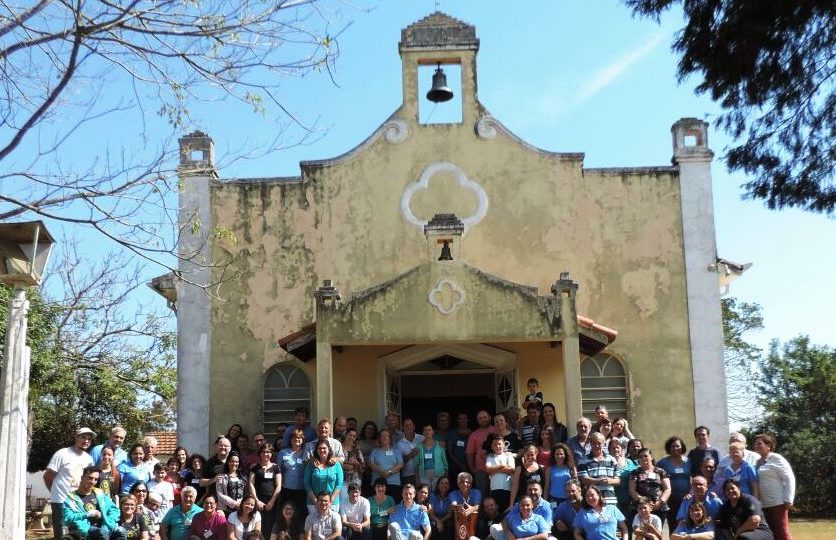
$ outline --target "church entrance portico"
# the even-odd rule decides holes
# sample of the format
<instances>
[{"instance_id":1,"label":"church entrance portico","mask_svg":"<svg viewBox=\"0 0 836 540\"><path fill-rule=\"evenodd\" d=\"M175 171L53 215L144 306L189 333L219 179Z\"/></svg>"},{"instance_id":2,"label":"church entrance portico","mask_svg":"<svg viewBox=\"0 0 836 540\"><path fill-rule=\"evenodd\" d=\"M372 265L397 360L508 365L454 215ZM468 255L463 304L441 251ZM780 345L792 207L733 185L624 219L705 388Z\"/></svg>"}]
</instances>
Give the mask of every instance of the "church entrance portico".
<instances>
[{"instance_id":1,"label":"church entrance portico","mask_svg":"<svg viewBox=\"0 0 836 540\"><path fill-rule=\"evenodd\" d=\"M380 417L392 411L406 418L412 418L418 426L427 423L435 423L435 413L443 410L452 413L465 412L472 420L478 410L485 409L492 413L506 410L517 403L517 362L515 353L496 347L480 344L436 344L411 346L380 358L381 377L385 379L385 384L381 385L384 392Z\"/></svg>"}]
</instances>

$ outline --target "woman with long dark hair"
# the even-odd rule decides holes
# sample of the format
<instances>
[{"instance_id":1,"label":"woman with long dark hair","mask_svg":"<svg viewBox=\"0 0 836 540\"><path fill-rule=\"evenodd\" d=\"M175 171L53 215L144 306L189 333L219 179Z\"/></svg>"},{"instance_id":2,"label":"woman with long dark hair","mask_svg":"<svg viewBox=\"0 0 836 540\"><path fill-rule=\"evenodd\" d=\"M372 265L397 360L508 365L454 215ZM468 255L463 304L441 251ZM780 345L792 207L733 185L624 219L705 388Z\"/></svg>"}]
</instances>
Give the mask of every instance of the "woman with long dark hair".
<instances>
[{"instance_id":1,"label":"woman with long dark hair","mask_svg":"<svg viewBox=\"0 0 836 540\"><path fill-rule=\"evenodd\" d=\"M565 484L571 479L576 479L578 475L573 452L565 443L560 443L554 446L553 455L553 465L546 471L546 484L544 487L546 491L548 500L558 505L566 499Z\"/></svg>"},{"instance_id":2,"label":"woman with long dark hair","mask_svg":"<svg viewBox=\"0 0 836 540\"><path fill-rule=\"evenodd\" d=\"M264 442L259 449L260 463L253 467L249 475L249 484L250 494L256 498L256 506L260 513L260 518L263 522L263 530L267 531L272 530L275 514L274 510L282 487L282 476L279 467L271 461L272 455L272 445Z\"/></svg>"},{"instance_id":3,"label":"woman with long dark hair","mask_svg":"<svg viewBox=\"0 0 836 540\"><path fill-rule=\"evenodd\" d=\"M329 493L331 504L337 511L339 507L339 498L344 480L343 468L339 462L331 464L333 453L327 439L316 443L313 455L305 468L304 484L309 503L309 515L317 510L317 498L319 493L324 492Z\"/></svg>"},{"instance_id":4,"label":"woman with long dark hair","mask_svg":"<svg viewBox=\"0 0 836 540\"><path fill-rule=\"evenodd\" d=\"M573 523L576 538L597 538L603 540L618 540L617 531L621 531L621 538L626 538L628 534L628 529L625 522L625 517L615 505L606 504L601 491L594 484L586 487L580 510L577 514Z\"/></svg>"},{"instance_id":5,"label":"woman with long dark hair","mask_svg":"<svg viewBox=\"0 0 836 540\"><path fill-rule=\"evenodd\" d=\"M217 501L218 508L227 515L238 509L242 500L248 491L249 483L249 478L244 475L240 469L241 457L236 454L230 454L225 462L223 475L220 474L216 483Z\"/></svg>"},{"instance_id":6,"label":"woman with long dark hair","mask_svg":"<svg viewBox=\"0 0 836 540\"><path fill-rule=\"evenodd\" d=\"M270 533L269 540L302 540L304 533L304 522L301 518L299 512L293 502L289 500L282 504L280 514L277 518L273 528Z\"/></svg>"},{"instance_id":7,"label":"woman with long dark hair","mask_svg":"<svg viewBox=\"0 0 836 540\"><path fill-rule=\"evenodd\" d=\"M568 438L568 432L567 427L558 421L556 413L556 406L552 403L548 402L543 405L541 413L541 422L542 420L541 430L552 431L552 440L554 444L559 443L565 443Z\"/></svg>"},{"instance_id":8,"label":"woman with long dark hair","mask_svg":"<svg viewBox=\"0 0 836 540\"><path fill-rule=\"evenodd\" d=\"M242 500L238 510L230 515L227 521L227 529L230 540L243 540L252 531L262 531L262 519L260 514L256 507L258 500L254 495L249 494ZM263 446L272 447L265 443Z\"/></svg>"},{"instance_id":9,"label":"woman with long dark hair","mask_svg":"<svg viewBox=\"0 0 836 540\"><path fill-rule=\"evenodd\" d=\"M441 538L449 538L452 536L450 533L453 515L451 509L450 489L451 485L448 477L444 476L439 478L436 484L436 489L429 495L430 503L429 517L433 527L433 534L437 540Z\"/></svg>"}]
</instances>

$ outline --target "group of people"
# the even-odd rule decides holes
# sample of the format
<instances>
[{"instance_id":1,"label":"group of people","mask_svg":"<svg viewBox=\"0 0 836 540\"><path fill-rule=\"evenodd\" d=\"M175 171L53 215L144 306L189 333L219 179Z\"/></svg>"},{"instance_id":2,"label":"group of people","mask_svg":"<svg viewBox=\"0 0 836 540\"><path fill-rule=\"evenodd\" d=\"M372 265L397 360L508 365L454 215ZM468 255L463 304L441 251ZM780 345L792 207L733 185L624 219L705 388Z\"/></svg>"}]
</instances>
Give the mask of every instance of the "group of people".
<instances>
[{"instance_id":1,"label":"group of people","mask_svg":"<svg viewBox=\"0 0 836 540\"><path fill-rule=\"evenodd\" d=\"M698 539L791 540L787 519L794 495L794 477L788 462L775 451L775 441L768 433L755 436L751 451L740 433L732 433L727 455L711 445L709 429L701 425L694 431L695 445L689 452L682 437L670 437L665 444L666 456L657 462L651 449L631 433L626 418L610 418L605 406L597 407L594 422L584 417L576 421L577 435L569 437L567 428L557 420L556 407L544 400L533 379L522 407L526 414L477 412L473 428L467 415L439 413L434 422L419 427L410 419L388 414L381 429L371 420L359 427L356 419L341 417L311 425L306 407L297 408L293 424L279 425L272 441L262 432L248 437L237 423L215 441L215 454L207 459L180 446L164 465L155 458L156 440L148 438L124 451L125 430L114 427L107 442L91 448L95 434L85 427L77 431L75 445L55 453L44 476L51 498L56 539L64 529L79 538L127 540L259 539L284 540L487 540L613 540L617 537L660 540L665 523L672 540Z\"/></svg>"}]
</instances>

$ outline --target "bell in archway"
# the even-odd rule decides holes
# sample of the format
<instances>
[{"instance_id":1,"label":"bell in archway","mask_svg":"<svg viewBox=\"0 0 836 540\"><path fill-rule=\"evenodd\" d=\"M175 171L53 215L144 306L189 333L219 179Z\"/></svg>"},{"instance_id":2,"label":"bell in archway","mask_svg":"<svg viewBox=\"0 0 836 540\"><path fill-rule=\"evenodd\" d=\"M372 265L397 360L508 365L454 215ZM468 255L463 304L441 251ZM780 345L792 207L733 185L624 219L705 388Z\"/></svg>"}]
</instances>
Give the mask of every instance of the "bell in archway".
<instances>
[{"instance_id":1,"label":"bell in archway","mask_svg":"<svg viewBox=\"0 0 836 540\"><path fill-rule=\"evenodd\" d=\"M439 64L433 75L432 87L426 95L427 99L436 103L450 101L454 96L453 92L447 85L446 75L440 66Z\"/></svg>"}]
</instances>

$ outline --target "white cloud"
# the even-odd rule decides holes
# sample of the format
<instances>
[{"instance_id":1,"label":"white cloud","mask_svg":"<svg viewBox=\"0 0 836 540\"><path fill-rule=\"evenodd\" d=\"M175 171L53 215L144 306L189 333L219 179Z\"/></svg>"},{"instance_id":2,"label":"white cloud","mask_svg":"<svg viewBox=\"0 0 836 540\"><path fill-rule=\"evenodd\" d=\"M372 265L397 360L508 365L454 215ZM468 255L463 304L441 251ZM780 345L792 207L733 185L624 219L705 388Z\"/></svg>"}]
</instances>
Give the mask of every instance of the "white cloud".
<instances>
[{"instance_id":1,"label":"white cloud","mask_svg":"<svg viewBox=\"0 0 836 540\"><path fill-rule=\"evenodd\" d=\"M654 50L665 38L666 33L659 31L646 42L632 50L628 51L609 64L597 70L581 87L574 100L574 106L582 104L613 83L631 67Z\"/></svg>"}]
</instances>

